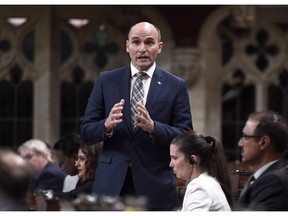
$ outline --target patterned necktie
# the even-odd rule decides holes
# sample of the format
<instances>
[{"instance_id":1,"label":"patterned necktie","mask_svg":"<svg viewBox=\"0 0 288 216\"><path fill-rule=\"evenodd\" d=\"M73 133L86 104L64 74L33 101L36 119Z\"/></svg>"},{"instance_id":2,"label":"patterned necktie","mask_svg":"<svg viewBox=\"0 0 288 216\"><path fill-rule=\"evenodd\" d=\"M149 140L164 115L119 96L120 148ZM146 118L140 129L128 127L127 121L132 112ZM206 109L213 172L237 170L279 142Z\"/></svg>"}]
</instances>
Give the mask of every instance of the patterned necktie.
<instances>
[{"instance_id":1,"label":"patterned necktie","mask_svg":"<svg viewBox=\"0 0 288 216\"><path fill-rule=\"evenodd\" d=\"M134 75L136 78L135 83L133 87L132 93L131 104L131 113L132 123L133 125L135 121L137 121L134 115L138 113L138 111L136 103L140 101L143 105L144 91L142 80L146 78L147 76L148 75L144 72L139 72Z\"/></svg>"}]
</instances>

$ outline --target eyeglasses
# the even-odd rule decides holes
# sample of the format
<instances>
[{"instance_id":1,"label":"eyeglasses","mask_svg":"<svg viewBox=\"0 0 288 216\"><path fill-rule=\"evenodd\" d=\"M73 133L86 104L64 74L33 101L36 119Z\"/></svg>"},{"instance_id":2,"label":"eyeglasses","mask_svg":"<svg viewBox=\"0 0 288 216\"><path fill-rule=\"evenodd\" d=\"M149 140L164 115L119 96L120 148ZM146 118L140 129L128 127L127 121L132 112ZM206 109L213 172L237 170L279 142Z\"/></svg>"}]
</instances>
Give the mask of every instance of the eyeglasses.
<instances>
[{"instance_id":1,"label":"eyeglasses","mask_svg":"<svg viewBox=\"0 0 288 216\"><path fill-rule=\"evenodd\" d=\"M245 141L246 141L250 138L259 138L263 136L261 135L250 135L242 134L241 137L242 140Z\"/></svg>"}]
</instances>

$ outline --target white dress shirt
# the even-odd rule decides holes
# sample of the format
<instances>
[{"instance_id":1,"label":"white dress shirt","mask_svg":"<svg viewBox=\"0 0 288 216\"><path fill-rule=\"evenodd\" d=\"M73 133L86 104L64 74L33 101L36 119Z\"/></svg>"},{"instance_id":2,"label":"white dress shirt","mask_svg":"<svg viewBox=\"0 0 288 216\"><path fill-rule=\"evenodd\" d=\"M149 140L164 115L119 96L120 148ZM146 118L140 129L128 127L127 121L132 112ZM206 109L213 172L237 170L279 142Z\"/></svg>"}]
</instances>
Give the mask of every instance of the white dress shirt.
<instances>
[{"instance_id":1,"label":"white dress shirt","mask_svg":"<svg viewBox=\"0 0 288 216\"><path fill-rule=\"evenodd\" d=\"M272 161L266 164L257 170L256 170L254 174L255 180L261 176L271 165L278 161L279 160L275 160L273 161Z\"/></svg>"},{"instance_id":2,"label":"white dress shirt","mask_svg":"<svg viewBox=\"0 0 288 216\"><path fill-rule=\"evenodd\" d=\"M152 77L156 67L156 63L154 61L154 64L146 71L142 71L145 72L148 76L148 78L142 80L143 84L144 92L143 105L147 104L146 103L148 93ZM130 64L131 70L131 80L130 97L130 101L132 97L132 90L136 80L136 77L133 76L139 71L132 63Z\"/></svg>"}]
</instances>

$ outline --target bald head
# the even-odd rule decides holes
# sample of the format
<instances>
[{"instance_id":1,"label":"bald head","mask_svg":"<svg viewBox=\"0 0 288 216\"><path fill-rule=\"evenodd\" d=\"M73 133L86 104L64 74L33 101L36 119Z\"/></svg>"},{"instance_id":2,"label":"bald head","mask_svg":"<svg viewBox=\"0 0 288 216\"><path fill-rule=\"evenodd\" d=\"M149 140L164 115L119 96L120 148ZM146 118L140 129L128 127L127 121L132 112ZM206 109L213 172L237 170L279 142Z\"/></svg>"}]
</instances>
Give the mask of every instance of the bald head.
<instances>
[{"instance_id":1,"label":"bald head","mask_svg":"<svg viewBox=\"0 0 288 216\"><path fill-rule=\"evenodd\" d=\"M157 57L161 52L163 47L163 42L160 41L161 37L159 29L154 25L150 23L146 22L140 22L131 27L130 32L129 30L128 38L126 42L126 52L130 55L131 62L134 66L136 68L140 71L146 71L151 68L155 61Z\"/></svg>"},{"instance_id":2,"label":"bald head","mask_svg":"<svg viewBox=\"0 0 288 216\"><path fill-rule=\"evenodd\" d=\"M129 39L132 32L136 30L134 29L140 29L138 28L148 31L156 31L158 36L157 39L158 37L158 42L162 41L161 40L161 33L159 28L155 25L148 22L142 22L138 23L132 26L131 27L128 34L128 39Z\"/></svg>"}]
</instances>

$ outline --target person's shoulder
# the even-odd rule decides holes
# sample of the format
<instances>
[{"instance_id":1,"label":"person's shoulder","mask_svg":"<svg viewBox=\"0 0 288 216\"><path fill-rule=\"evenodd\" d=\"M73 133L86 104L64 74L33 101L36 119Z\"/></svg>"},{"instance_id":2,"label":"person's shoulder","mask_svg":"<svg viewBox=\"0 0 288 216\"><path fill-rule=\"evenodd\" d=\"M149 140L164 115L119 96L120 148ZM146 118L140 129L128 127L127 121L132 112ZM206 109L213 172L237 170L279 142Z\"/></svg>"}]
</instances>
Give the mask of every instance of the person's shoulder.
<instances>
[{"instance_id":1,"label":"person's shoulder","mask_svg":"<svg viewBox=\"0 0 288 216\"><path fill-rule=\"evenodd\" d=\"M44 171L49 172L51 172L57 175L61 175L65 177L66 177L66 173L62 171L62 170L59 166L59 165L49 162L48 163L45 168Z\"/></svg>"},{"instance_id":2,"label":"person's shoulder","mask_svg":"<svg viewBox=\"0 0 288 216\"><path fill-rule=\"evenodd\" d=\"M214 185L218 183L217 180L206 172L202 173L197 179L197 180L199 183L200 184L205 186L206 185Z\"/></svg>"},{"instance_id":3,"label":"person's shoulder","mask_svg":"<svg viewBox=\"0 0 288 216\"><path fill-rule=\"evenodd\" d=\"M200 177L196 178L189 182L187 186L186 190L189 191L190 196L191 194L195 194L195 196L197 191L197 195L198 197L200 192L200 194L204 194L208 195L210 185L209 184L209 180L208 182L203 179L202 177L198 178Z\"/></svg>"},{"instance_id":4,"label":"person's shoulder","mask_svg":"<svg viewBox=\"0 0 288 216\"><path fill-rule=\"evenodd\" d=\"M86 187L90 188L91 186L91 191L94 184L95 179L94 175L89 177L83 182L79 181L77 185L77 187Z\"/></svg>"},{"instance_id":5,"label":"person's shoulder","mask_svg":"<svg viewBox=\"0 0 288 216\"><path fill-rule=\"evenodd\" d=\"M60 169L61 170L60 166L58 164L54 163L53 163L50 161L49 160L46 166L47 169L50 169L48 168L53 169Z\"/></svg>"},{"instance_id":6,"label":"person's shoulder","mask_svg":"<svg viewBox=\"0 0 288 216\"><path fill-rule=\"evenodd\" d=\"M273 174L280 177L280 178L284 178L283 177L287 179L288 181L288 166L286 166L284 167L279 169L274 171L274 172L271 173Z\"/></svg>"},{"instance_id":7,"label":"person's shoulder","mask_svg":"<svg viewBox=\"0 0 288 216\"><path fill-rule=\"evenodd\" d=\"M166 70L161 68L158 66L156 66L155 73L159 73L169 79L179 82L185 82L185 80L178 76Z\"/></svg>"},{"instance_id":8,"label":"person's shoulder","mask_svg":"<svg viewBox=\"0 0 288 216\"><path fill-rule=\"evenodd\" d=\"M262 174L256 182L255 180L255 185L263 185L267 184L272 185L279 185L284 184L288 186L287 184L288 180L288 166L277 169L271 170L268 172Z\"/></svg>"},{"instance_id":9,"label":"person's shoulder","mask_svg":"<svg viewBox=\"0 0 288 216\"><path fill-rule=\"evenodd\" d=\"M104 75L106 76L113 75L116 74L114 73L119 74L119 72L131 71L130 70L130 69L129 65L125 65L127 66L124 66L110 70L102 71L100 74L104 76Z\"/></svg>"},{"instance_id":10,"label":"person's shoulder","mask_svg":"<svg viewBox=\"0 0 288 216\"><path fill-rule=\"evenodd\" d=\"M276 175L280 172L285 172L286 168L287 168L286 163L283 159L279 160L274 163L267 168L260 177L263 177L269 175Z\"/></svg>"},{"instance_id":11,"label":"person's shoulder","mask_svg":"<svg viewBox=\"0 0 288 216\"><path fill-rule=\"evenodd\" d=\"M207 186L207 181L208 183L211 179L204 173L202 173L202 174L192 180L189 184L192 185L199 187L205 187L206 184Z\"/></svg>"}]
</instances>

